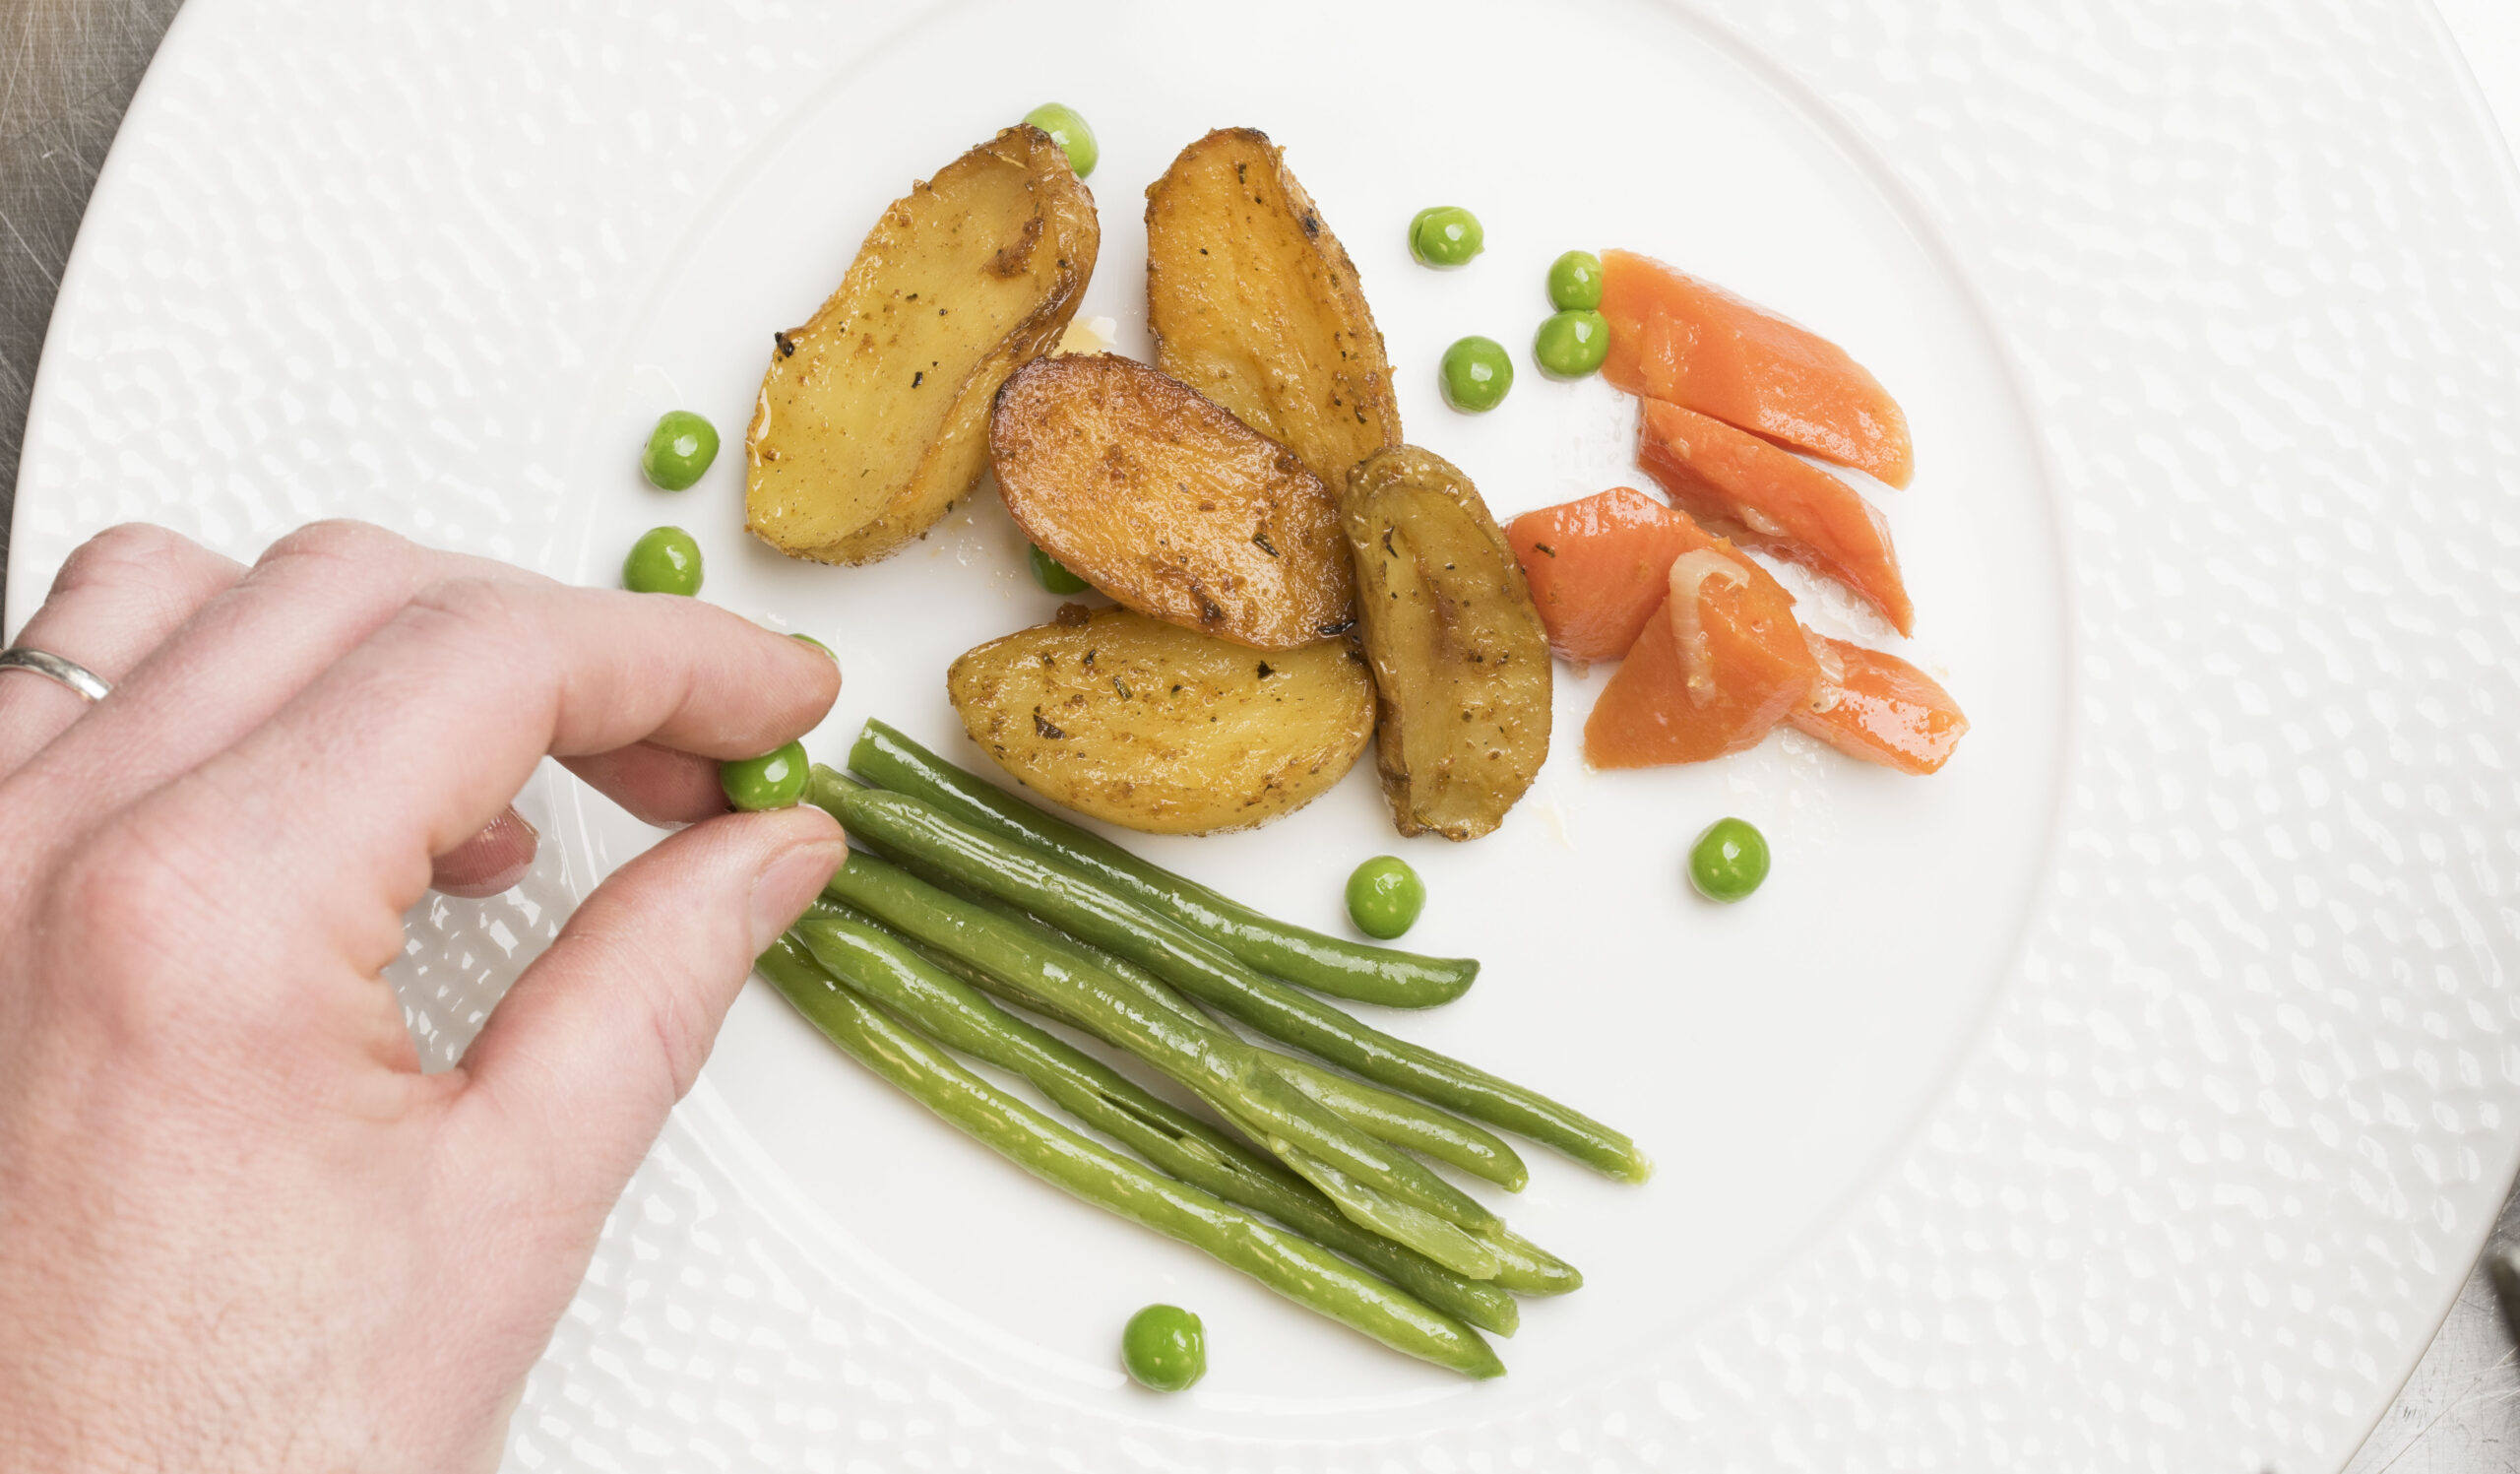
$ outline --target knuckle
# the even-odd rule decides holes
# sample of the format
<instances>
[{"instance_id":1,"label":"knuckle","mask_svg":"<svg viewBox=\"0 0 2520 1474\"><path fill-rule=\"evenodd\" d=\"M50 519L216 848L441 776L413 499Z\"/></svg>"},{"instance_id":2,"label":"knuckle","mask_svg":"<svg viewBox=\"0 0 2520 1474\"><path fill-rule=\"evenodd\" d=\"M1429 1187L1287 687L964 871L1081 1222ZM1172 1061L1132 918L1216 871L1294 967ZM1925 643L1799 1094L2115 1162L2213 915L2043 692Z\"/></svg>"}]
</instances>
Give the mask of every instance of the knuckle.
<instances>
[{"instance_id":1,"label":"knuckle","mask_svg":"<svg viewBox=\"0 0 2520 1474\"><path fill-rule=\"evenodd\" d=\"M453 639L466 642L488 641L516 648L531 632L534 619L530 595L520 588L484 578L459 576L430 583L414 594L397 620L433 639Z\"/></svg>"},{"instance_id":2,"label":"knuckle","mask_svg":"<svg viewBox=\"0 0 2520 1474\"><path fill-rule=\"evenodd\" d=\"M165 563L190 545L185 539L167 529L145 523L124 523L103 530L72 551L53 582L51 596L57 598L80 590L127 582L144 583L154 579Z\"/></svg>"},{"instance_id":3,"label":"knuckle","mask_svg":"<svg viewBox=\"0 0 2520 1474\"><path fill-rule=\"evenodd\" d=\"M333 519L307 524L274 542L257 562L257 569L305 560L360 564L399 558L414 545L406 540L376 525L350 519Z\"/></svg>"},{"instance_id":4,"label":"knuckle","mask_svg":"<svg viewBox=\"0 0 2520 1474\"><path fill-rule=\"evenodd\" d=\"M77 936L111 940L97 951L112 960L110 982L155 993L163 987L183 988L187 973L151 954L148 938L183 934L215 905L203 884L204 864L169 823L144 807L110 820L85 838L54 871L49 908Z\"/></svg>"},{"instance_id":5,"label":"knuckle","mask_svg":"<svg viewBox=\"0 0 2520 1474\"><path fill-rule=\"evenodd\" d=\"M191 907L202 899L194 871L164 823L144 808L107 822L89 837L63 868L65 899L74 915L86 923L112 925Z\"/></svg>"}]
</instances>

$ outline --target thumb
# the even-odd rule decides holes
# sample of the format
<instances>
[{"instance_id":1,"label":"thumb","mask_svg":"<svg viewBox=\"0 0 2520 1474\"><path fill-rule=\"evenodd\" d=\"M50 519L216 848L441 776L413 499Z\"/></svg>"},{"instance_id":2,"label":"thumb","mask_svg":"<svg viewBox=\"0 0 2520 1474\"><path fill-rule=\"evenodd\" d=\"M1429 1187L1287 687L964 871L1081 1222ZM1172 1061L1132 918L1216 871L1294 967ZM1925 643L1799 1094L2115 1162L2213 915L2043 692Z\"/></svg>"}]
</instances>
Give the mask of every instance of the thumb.
<instances>
[{"instance_id":1,"label":"thumb","mask_svg":"<svg viewBox=\"0 0 2520 1474\"><path fill-rule=\"evenodd\" d=\"M546 1204L585 1206L589 1238L705 1060L725 1013L761 952L808 906L848 852L839 824L817 807L720 816L666 838L600 884L495 1009L463 1060L469 1079L452 1106L453 1146L479 1166L484 1155L521 1170Z\"/></svg>"}]
</instances>

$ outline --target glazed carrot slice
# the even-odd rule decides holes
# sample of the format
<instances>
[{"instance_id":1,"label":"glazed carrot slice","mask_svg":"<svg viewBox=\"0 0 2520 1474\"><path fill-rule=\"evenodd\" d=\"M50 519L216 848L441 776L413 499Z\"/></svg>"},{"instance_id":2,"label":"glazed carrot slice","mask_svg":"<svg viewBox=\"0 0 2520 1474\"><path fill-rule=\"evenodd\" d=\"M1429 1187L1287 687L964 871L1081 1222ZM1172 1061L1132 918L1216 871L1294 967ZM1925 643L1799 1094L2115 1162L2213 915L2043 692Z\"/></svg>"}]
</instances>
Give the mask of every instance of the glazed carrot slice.
<instances>
[{"instance_id":1,"label":"glazed carrot slice","mask_svg":"<svg viewBox=\"0 0 2520 1474\"><path fill-rule=\"evenodd\" d=\"M1754 745L1796 707L1808 704L1821 672L1793 614L1791 594L1722 539L1706 548L1684 554L1670 565L1666 602L1647 623L1595 705L1584 732L1586 758L1597 768L1629 768L1708 760Z\"/></svg>"},{"instance_id":2,"label":"glazed carrot slice","mask_svg":"<svg viewBox=\"0 0 2520 1474\"><path fill-rule=\"evenodd\" d=\"M1834 344L1721 288L1646 257L1615 249L1603 251L1603 312L1611 330L1603 375L1625 392L1674 403L1812 455L1865 471L1894 486L1906 486L1913 472L1913 453L1904 412L1875 378Z\"/></svg>"},{"instance_id":3,"label":"glazed carrot slice","mask_svg":"<svg viewBox=\"0 0 2520 1474\"><path fill-rule=\"evenodd\" d=\"M1585 498L1522 514L1507 526L1506 531L1554 650L1565 659L1588 662L1615 660L1624 656L1667 596L1669 569L1681 554L1711 546L1714 540L1685 514L1634 488L1621 486Z\"/></svg>"},{"instance_id":4,"label":"glazed carrot slice","mask_svg":"<svg viewBox=\"0 0 2520 1474\"><path fill-rule=\"evenodd\" d=\"M1945 764L1970 724L1947 692L1914 666L1892 655L1827 637L1809 636L1822 673L1813 700L1796 707L1789 718L1797 729L1851 756L1914 775L1931 774Z\"/></svg>"},{"instance_id":5,"label":"glazed carrot slice","mask_svg":"<svg viewBox=\"0 0 2520 1474\"><path fill-rule=\"evenodd\" d=\"M1735 534L1741 543L1798 562L1837 579L1874 605L1902 635L1912 632L1914 609L1902 581L1889 533L1877 510L1844 480L1757 437L1675 404L1647 400L1640 418L1639 457L1644 468L1685 512Z\"/></svg>"}]
</instances>

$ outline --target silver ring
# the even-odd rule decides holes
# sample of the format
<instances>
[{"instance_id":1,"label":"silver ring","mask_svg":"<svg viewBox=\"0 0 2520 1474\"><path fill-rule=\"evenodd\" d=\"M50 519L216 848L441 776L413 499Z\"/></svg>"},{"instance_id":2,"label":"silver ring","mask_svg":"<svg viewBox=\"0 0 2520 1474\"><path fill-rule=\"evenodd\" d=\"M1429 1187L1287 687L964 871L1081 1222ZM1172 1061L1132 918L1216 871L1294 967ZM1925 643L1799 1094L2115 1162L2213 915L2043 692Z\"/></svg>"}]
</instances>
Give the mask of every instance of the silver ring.
<instances>
[{"instance_id":1,"label":"silver ring","mask_svg":"<svg viewBox=\"0 0 2520 1474\"><path fill-rule=\"evenodd\" d=\"M27 647L0 648L0 671L15 669L42 675L76 692L92 704L102 700L111 691L108 683L83 666L48 652Z\"/></svg>"}]
</instances>

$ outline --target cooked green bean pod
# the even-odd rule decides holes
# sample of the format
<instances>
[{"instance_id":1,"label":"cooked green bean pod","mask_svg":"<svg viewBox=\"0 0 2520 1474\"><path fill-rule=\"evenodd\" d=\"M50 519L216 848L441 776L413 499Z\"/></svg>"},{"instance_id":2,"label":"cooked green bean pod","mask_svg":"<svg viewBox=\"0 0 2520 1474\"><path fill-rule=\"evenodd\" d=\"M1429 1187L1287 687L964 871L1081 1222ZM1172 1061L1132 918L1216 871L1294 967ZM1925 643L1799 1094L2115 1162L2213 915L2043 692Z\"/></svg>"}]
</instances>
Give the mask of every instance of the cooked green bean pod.
<instances>
[{"instance_id":1,"label":"cooked green bean pod","mask_svg":"<svg viewBox=\"0 0 2520 1474\"><path fill-rule=\"evenodd\" d=\"M1112 1068L992 1002L947 959L932 956L863 917L834 907L790 932L831 973L942 1043L993 1065L1022 1074L1063 1108L1172 1175L1240 1206L1265 1213L1480 1329L1511 1336L1520 1316L1511 1296L1494 1285L1469 1279L1353 1223L1309 1185L1270 1158L1153 1095ZM1495 1247L1501 1265L1512 1257L1513 1235L1503 1235Z\"/></svg>"},{"instance_id":2,"label":"cooked green bean pod","mask_svg":"<svg viewBox=\"0 0 2520 1474\"><path fill-rule=\"evenodd\" d=\"M1290 1055L1262 1049L1262 1060L1308 1095L1371 1135L1456 1167L1517 1192L1528 1184L1528 1169L1510 1145L1475 1123L1414 1098L1341 1075ZM912 863L902 866L938 887L980 905L1039 934L1046 944L1066 948L1151 1000L1177 1009L1193 1024L1224 1030L1160 979L1124 958L1058 932L1006 903L953 884L949 878ZM1091 1030L1091 1026L1063 1017L1062 1021Z\"/></svg>"},{"instance_id":3,"label":"cooked green bean pod","mask_svg":"<svg viewBox=\"0 0 2520 1474\"><path fill-rule=\"evenodd\" d=\"M1258 1140L1284 1139L1391 1196L1476 1233L1492 1233L1502 1225L1493 1213L1413 1157L1354 1126L1271 1070L1257 1050L1212 1027L1196 1028L1178 1015L1153 1006L1104 973L997 915L862 853L852 852L824 892L914 939L950 950L1025 992L1045 995L1096 1031L1202 1096ZM847 794L843 806L853 811L862 801L913 801L869 793ZM1442 1243L1410 1245L1444 1262ZM1476 1278L1478 1269L1455 1264Z\"/></svg>"},{"instance_id":4,"label":"cooked green bean pod","mask_svg":"<svg viewBox=\"0 0 2520 1474\"><path fill-rule=\"evenodd\" d=\"M1411 1205L1400 1202L1279 1136L1268 1135L1262 1141L1281 1160L1328 1197L1349 1219L1389 1239L1411 1247L1474 1280L1492 1280L1503 1265L1495 1234L1476 1234Z\"/></svg>"},{"instance_id":5,"label":"cooked green bean pod","mask_svg":"<svg viewBox=\"0 0 2520 1474\"><path fill-rule=\"evenodd\" d=\"M1134 962L1199 1001L1218 1007L1258 1031L1377 1083L1408 1091L1461 1115L1528 1136L1617 1179L1643 1182L1652 1164L1627 1136L1539 1094L1441 1055L1384 1034L1288 985L1257 973L1221 948L1138 907L1101 882L1072 873L1040 854L953 818L920 800L877 790L830 792L828 803L850 832L966 886L1021 908L1077 938Z\"/></svg>"},{"instance_id":6,"label":"cooked green bean pod","mask_svg":"<svg viewBox=\"0 0 2520 1474\"><path fill-rule=\"evenodd\" d=\"M1508 1229L1494 1239L1500 1266L1493 1282L1520 1295L1548 1296L1571 1293L1584 1283L1580 1270Z\"/></svg>"},{"instance_id":7,"label":"cooked green bean pod","mask_svg":"<svg viewBox=\"0 0 2520 1474\"><path fill-rule=\"evenodd\" d=\"M1287 1055L1264 1050L1269 1064L1312 1098L1378 1138L1449 1164L1517 1192L1527 1185L1528 1170L1512 1147L1486 1129L1418 1100L1357 1080Z\"/></svg>"},{"instance_id":8,"label":"cooked green bean pod","mask_svg":"<svg viewBox=\"0 0 2520 1474\"><path fill-rule=\"evenodd\" d=\"M938 1116L1026 1170L1080 1198L1200 1250L1284 1296L1398 1350L1477 1378L1501 1375L1503 1367L1477 1330L1365 1273L1317 1245L1281 1230L1208 1192L1166 1177L1045 1117L955 1063L944 1052L825 974L802 949L783 939L759 962L764 975L837 1046Z\"/></svg>"},{"instance_id":9,"label":"cooked green bean pod","mask_svg":"<svg viewBox=\"0 0 2520 1474\"><path fill-rule=\"evenodd\" d=\"M1223 947L1252 967L1323 993L1389 1006L1425 1007L1452 1001L1470 987L1480 970L1476 960L1439 958L1334 937L1277 920L1133 855L1122 847L1052 815L942 758L881 722L869 720L850 752L850 767L883 789L924 800L954 818L1050 857L1064 867L1100 880L1141 905Z\"/></svg>"}]
</instances>

